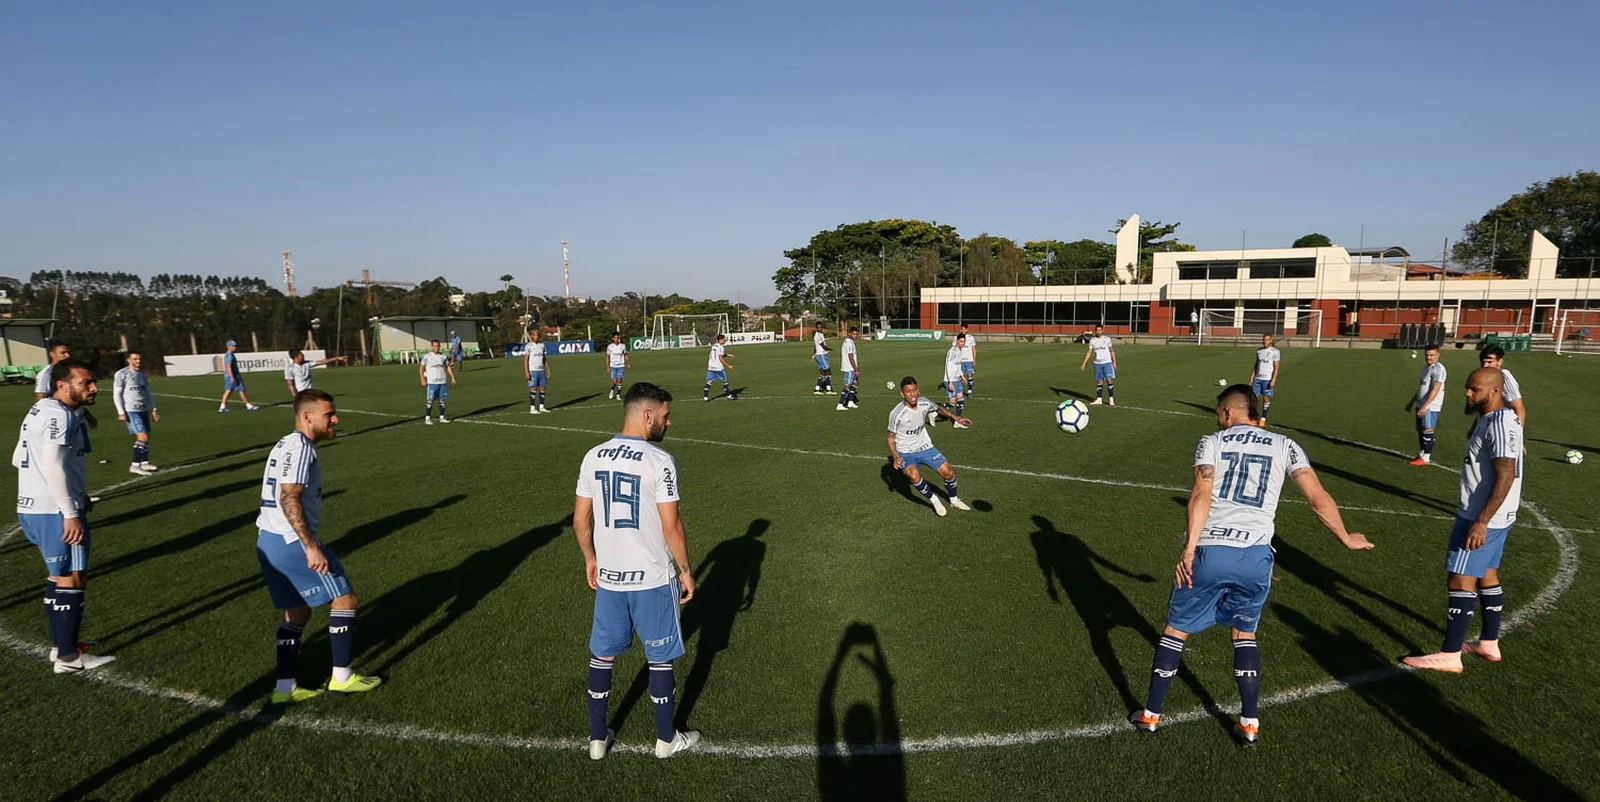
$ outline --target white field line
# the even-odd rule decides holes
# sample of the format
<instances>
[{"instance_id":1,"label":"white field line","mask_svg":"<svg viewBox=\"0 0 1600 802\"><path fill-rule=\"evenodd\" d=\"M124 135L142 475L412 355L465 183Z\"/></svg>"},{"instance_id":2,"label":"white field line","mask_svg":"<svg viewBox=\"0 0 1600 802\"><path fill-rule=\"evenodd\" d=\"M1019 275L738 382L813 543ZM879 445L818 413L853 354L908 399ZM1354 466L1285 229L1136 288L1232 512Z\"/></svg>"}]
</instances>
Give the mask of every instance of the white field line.
<instances>
[{"instance_id":1,"label":"white field line","mask_svg":"<svg viewBox=\"0 0 1600 802\"><path fill-rule=\"evenodd\" d=\"M991 748L1104 737L1127 731L1127 724L1119 718L1101 723L1063 729L909 739L896 744L854 747L839 743L831 747L811 743L789 744L752 744L704 742L697 753L748 759L773 758L807 759L844 754L901 754ZM322 733L337 733L399 740L537 751L578 751L587 745L581 739L548 739L452 732L412 726L310 717L293 712L264 726L283 726ZM1577 540L1530 501L1522 505L1556 541L1560 551L1557 572L1532 601L1507 615L1503 627L1507 632L1554 607L1573 583L1579 566ZM105 670L79 675L84 679L151 698L178 702L195 708L226 713L242 719L252 718L256 708L237 708L195 692L167 688L120 676L116 670ZM1275 707L1328 694L1393 676L1408 670L1398 664L1269 695L1261 701L1262 706ZM0 645L36 658L45 657L47 649L29 643L0 628ZM1163 716L1168 726L1202 720L1217 712L1202 708ZM650 746L617 744L616 752L640 754L651 752ZM0 546L16 534L20 528L15 526L0 534ZM505 423L500 425L568 431L562 427L531 426ZM405 415L347 410L354 413L409 418Z\"/></svg>"}]
</instances>

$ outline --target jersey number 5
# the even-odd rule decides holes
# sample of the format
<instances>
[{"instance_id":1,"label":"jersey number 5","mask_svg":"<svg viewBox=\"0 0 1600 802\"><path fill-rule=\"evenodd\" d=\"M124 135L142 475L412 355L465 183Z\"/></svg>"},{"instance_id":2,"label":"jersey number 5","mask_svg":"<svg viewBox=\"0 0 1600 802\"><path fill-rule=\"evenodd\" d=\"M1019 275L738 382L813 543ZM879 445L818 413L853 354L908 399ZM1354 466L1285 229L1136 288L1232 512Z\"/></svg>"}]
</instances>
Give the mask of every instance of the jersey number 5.
<instances>
[{"instance_id":1,"label":"jersey number 5","mask_svg":"<svg viewBox=\"0 0 1600 802\"><path fill-rule=\"evenodd\" d=\"M640 514L640 476L636 474L606 471L596 471L595 478L601 489L605 524L614 529L638 529ZM628 508L626 517L612 518L612 504L626 504Z\"/></svg>"}]
</instances>

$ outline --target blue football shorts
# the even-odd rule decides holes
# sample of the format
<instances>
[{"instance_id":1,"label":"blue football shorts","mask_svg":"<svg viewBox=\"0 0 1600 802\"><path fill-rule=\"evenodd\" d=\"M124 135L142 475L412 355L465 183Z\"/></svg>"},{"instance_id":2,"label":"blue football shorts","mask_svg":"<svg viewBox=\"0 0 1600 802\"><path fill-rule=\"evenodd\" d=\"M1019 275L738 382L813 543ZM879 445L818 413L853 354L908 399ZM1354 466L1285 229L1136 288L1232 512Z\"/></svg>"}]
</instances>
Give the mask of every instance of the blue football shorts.
<instances>
[{"instance_id":1,"label":"blue football shorts","mask_svg":"<svg viewBox=\"0 0 1600 802\"><path fill-rule=\"evenodd\" d=\"M1170 598L1167 625L1189 634L1200 632L1216 624L1234 627L1243 632L1255 632L1270 590L1275 553L1269 544L1243 548L1217 545L1197 547L1192 572L1193 586L1185 588L1174 587Z\"/></svg>"},{"instance_id":2,"label":"blue football shorts","mask_svg":"<svg viewBox=\"0 0 1600 802\"><path fill-rule=\"evenodd\" d=\"M1251 384L1251 389L1254 395L1258 397L1269 398L1274 395L1274 390L1271 379L1258 379L1253 380Z\"/></svg>"},{"instance_id":3,"label":"blue football shorts","mask_svg":"<svg viewBox=\"0 0 1600 802\"><path fill-rule=\"evenodd\" d=\"M546 374L544 370L531 371L531 377L528 381L528 387L541 388L546 387Z\"/></svg>"},{"instance_id":4,"label":"blue football shorts","mask_svg":"<svg viewBox=\"0 0 1600 802\"><path fill-rule=\"evenodd\" d=\"M90 542L91 538L88 523L84 521L85 533L81 542L70 546L63 541L64 519L60 513L41 514L37 513L18 513L18 519L25 537L38 548L44 561L48 576L64 576L73 572L86 571L89 565Z\"/></svg>"},{"instance_id":5,"label":"blue football shorts","mask_svg":"<svg viewBox=\"0 0 1600 802\"><path fill-rule=\"evenodd\" d=\"M1109 363L1094 363L1094 373L1096 381L1115 380L1115 373L1114 364Z\"/></svg>"},{"instance_id":6,"label":"blue football shorts","mask_svg":"<svg viewBox=\"0 0 1600 802\"><path fill-rule=\"evenodd\" d=\"M673 579L666 584L652 589L632 591L617 591L600 588L596 594L589 647L592 654L599 657L615 657L628 649L636 632L643 645L647 660L654 662L668 662L685 653L679 613L679 592L677 580Z\"/></svg>"},{"instance_id":7,"label":"blue football shorts","mask_svg":"<svg viewBox=\"0 0 1600 802\"><path fill-rule=\"evenodd\" d=\"M820 370L831 370L829 359L827 354L818 354L814 356L814 360Z\"/></svg>"},{"instance_id":8,"label":"blue football shorts","mask_svg":"<svg viewBox=\"0 0 1600 802\"><path fill-rule=\"evenodd\" d=\"M151 429L149 413L144 411L126 411L128 433L132 435L149 433Z\"/></svg>"},{"instance_id":9,"label":"blue football shorts","mask_svg":"<svg viewBox=\"0 0 1600 802\"><path fill-rule=\"evenodd\" d=\"M610 367L609 372L610 378L615 381L623 379L625 374L625 367Z\"/></svg>"},{"instance_id":10,"label":"blue football shorts","mask_svg":"<svg viewBox=\"0 0 1600 802\"><path fill-rule=\"evenodd\" d=\"M1446 568L1449 573L1482 579L1488 570L1499 568L1510 526L1498 529L1488 529L1484 544L1477 549L1470 551L1464 548L1466 536L1474 521L1458 517L1452 529L1447 555Z\"/></svg>"},{"instance_id":11,"label":"blue football shorts","mask_svg":"<svg viewBox=\"0 0 1600 802\"><path fill-rule=\"evenodd\" d=\"M930 448L919 451L901 454L906 469L919 464L935 470L945 464L949 460L936 448Z\"/></svg>"},{"instance_id":12,"label":"blue football shorts","mask_svg":"<svg viewBox=\"0 0 1600 802\"><path fill-rule=\"evenodd\" d=\"M304 606L313 608L328 604L337 597L351 593L353 589L337 556L328 546L323 545L322 550L330 567L326 574L320 574L307 566L304 545L297 539L287 543L282 535L261 530L258 535L256 550L268 591L275 608L281 610Z\"/></svg>"},{"instance_id":13,"label":"blue football shorts","mask_svg":"<svg viewBox=\"0 0 1600 802\"><path fill-rule=\"evenodd\" d=\"M430 384L426 385L426 400L430 403L436 401L444 402L448 400L449 394L448 384Z\"/></svg>"}]
</instances>

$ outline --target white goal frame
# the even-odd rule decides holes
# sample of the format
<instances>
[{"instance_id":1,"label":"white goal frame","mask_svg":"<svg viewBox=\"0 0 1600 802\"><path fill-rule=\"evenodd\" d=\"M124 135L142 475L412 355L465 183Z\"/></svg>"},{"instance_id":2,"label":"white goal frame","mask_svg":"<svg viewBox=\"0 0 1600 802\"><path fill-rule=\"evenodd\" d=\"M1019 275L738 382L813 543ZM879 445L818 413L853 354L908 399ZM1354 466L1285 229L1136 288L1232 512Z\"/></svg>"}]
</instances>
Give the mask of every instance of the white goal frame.
<instances>
[{"instance_id":1,"label":"white goal frame","mask_svg":"<svg viewBox=\"0 0 1600 802\"><path fill-rule=\"evenodd\" d=\"M1261 309L1240 309L1225 307L1221 308L1204 308L1199 311L1199 327L1197 333L1197 343L1202 345L1207 337L1258 337L1263 334L1271 334L1276 339L1288 336L1299 337L1309 336L1313 338L1312 347L1321 347L1322 310L1313 308L1299 308L1291 321L1286 309L1269 310ZM1294 333L1285 333L1286 323L1293 323Z\"/></svg>"},{"instance_id":2,"label":"white goal frame","mask_svg":"<svg viewBox=\"0 0 1600 802\"><path fill-rule=\"evenodd\" d=\"M1562 309L1554 333L1555 354L1563 354L1566 349L1581 353L1585 350L1584 341L1576 341L1570 349L1566 347L1566 338L1569 333L1575 334L1585 328L1595 331L1600 330L1600 308Z\"/></svg>"},{"instance_id":3,"label":"white goal frame","mask_svg":"<svg viewBox=\"0 0 1600 802\"><path fill-rule=\"evenodd\" d=\"M707 345L712 342L717 334L731 334L729 317L726 313L708 314L681 314L659 313L652 317L651 333L648 339L652 349L673 347L669 343L675 342L680 335L693 335L695 346Z\"/></svg>"}]
</instances>

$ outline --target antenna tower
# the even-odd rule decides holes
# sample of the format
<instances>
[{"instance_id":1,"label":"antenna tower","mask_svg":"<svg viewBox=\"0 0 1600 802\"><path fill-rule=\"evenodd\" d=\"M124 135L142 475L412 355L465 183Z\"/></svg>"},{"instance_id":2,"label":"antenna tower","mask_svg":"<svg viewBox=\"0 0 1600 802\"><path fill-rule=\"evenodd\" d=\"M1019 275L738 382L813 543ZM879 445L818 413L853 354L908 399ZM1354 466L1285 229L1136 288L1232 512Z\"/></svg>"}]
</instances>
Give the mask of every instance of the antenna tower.
<instances>
[{"instance_id":1,"label":"antenna tower","mask_svg":"<svg viewBox=\"0 0 1600 802\"><path fill-rule=\"evenodd\" d=\"M561 242L563 257L563 269L566 299L570 301L571 296L570 289L570 266L568 248L568 241L564 239Z\"/></svg>"},{"instance_id":2,"label":"antenna tower","mask_svg":"<svg viewBox=\"0 0 1600 802\"><path fill-rule=\"evenodd\" d=\"M287 297L296 297L297 293L294 282L295 268L292 258L292 251L286 250L282 252L283 262L283 272L285 289Z\"/></svg>"}]
</instances>

